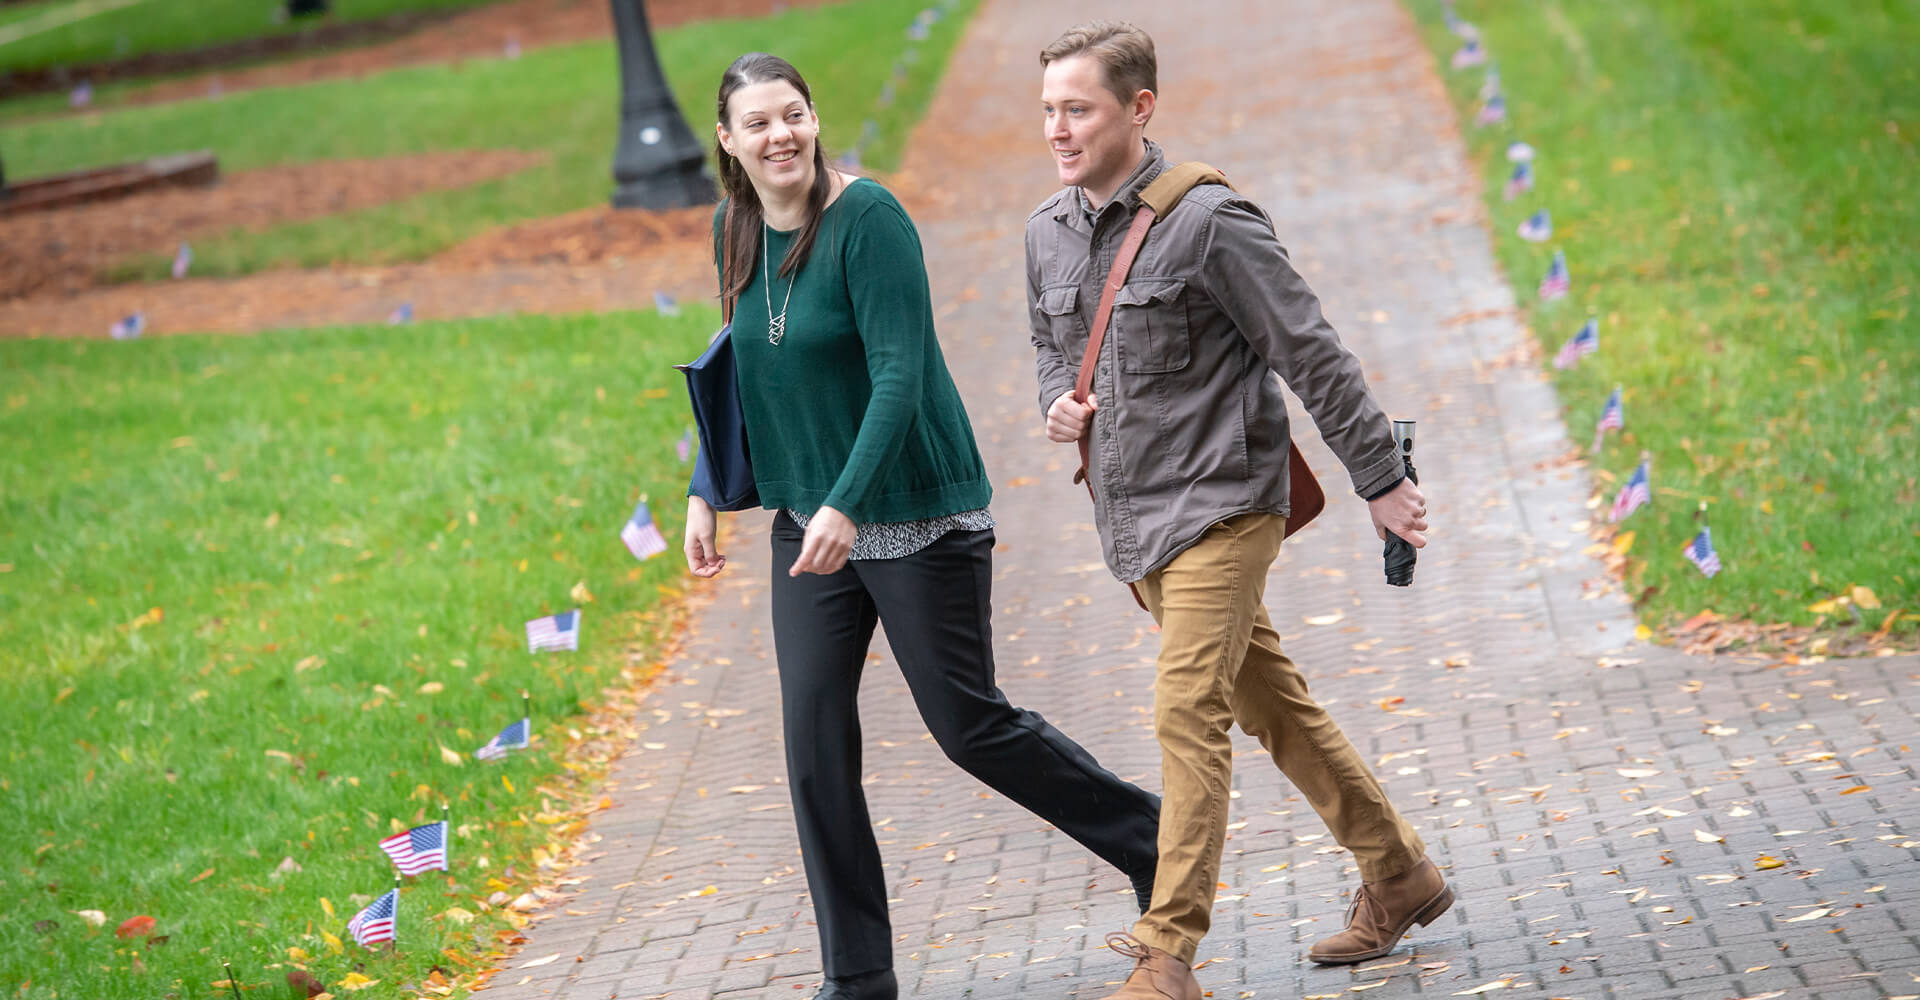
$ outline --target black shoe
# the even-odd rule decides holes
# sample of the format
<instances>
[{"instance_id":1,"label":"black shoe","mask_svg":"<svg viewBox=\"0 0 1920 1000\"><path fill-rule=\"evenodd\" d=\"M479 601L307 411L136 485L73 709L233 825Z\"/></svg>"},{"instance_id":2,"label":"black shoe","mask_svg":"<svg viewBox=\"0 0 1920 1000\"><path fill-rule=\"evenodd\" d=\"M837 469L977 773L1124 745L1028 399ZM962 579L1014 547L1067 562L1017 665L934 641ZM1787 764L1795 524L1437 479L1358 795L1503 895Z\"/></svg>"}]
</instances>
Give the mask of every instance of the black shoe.
<instances>
[{"instance_id":1,"label":"black shoe","mask_svg":"<svg viewBox=\"0 0 1920 1000\"><path fill-rule=\"evenodd\" d=\"M1140 913L1144 916L1150 908L1154 881L1154 873L1150 872L1142 877L1137 877L1132 880L1133 889L1136 895Z\"/></svg>"},{"instance_id":2,"label":"black shoe","mask_svg":"<svg viewBox=\"0 0 1920 1000\"><path fill-rule=\"evenodd\" d=\"M894 972L890 969L883 969L852 976L826 979L820 992L815 995L814 1000L898 1000L898 987Z\"/></svg>"}]
</instances>

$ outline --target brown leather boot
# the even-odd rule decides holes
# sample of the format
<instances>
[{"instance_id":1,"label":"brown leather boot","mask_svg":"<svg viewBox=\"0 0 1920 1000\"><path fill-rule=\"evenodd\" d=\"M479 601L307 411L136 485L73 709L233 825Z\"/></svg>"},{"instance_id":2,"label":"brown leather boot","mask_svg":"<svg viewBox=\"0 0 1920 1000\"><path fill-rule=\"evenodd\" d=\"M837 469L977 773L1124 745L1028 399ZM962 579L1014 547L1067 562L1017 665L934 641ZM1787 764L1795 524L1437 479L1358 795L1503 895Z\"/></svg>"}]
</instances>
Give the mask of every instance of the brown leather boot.
<instances>
[{"instance_id":1,"label":"brown leather boot","mask_svg":"<svg viewBox=\"0 0 1920 1000\"><path fill-rule=\"evenodd\" d=\"M1109 995L1105 1000L1203 1000L1202 991L1189 966L1164 950L1148 945L1129 934L1117 932L1108 935L1106 939L1110 949L1117 954L1135 959L1136 966L1118 992Z\"/></svg>"},{"instance_id":2,"label":"brown leather boot","mask_svg":"<svg viewBox=\"0 0 1920 1000\"><path fill-rule=\"evenodd\" d=\"M1374 882L1364 882L1349 908L1346 929L1313 945L1308 957L1320 964L1352 964L1388 955L1414 924L1429 925L1449 908L1455 899L1454 891L1429 859L1424 859L1399 876Z\"/></svg>"}]
</instances>

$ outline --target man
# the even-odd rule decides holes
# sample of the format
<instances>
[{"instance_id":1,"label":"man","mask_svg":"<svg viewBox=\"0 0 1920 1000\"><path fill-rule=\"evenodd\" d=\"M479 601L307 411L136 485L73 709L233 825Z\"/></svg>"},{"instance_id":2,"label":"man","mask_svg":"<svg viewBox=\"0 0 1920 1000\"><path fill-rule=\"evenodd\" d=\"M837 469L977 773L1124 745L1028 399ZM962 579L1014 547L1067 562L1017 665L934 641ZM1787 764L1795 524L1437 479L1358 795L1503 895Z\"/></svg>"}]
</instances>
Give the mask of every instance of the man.
<instances>
[{"instance_id":1,"label":"man","mask_svg":"<svg viewBox=\"0 0 1920 1000\"><path fill-rule=\"evenodd\" d=\"M1312 946L1313 961L1354 964L1388 953L1414 923L1428 924L1450 906L1454 895L1353 745L1309 694L1300 671L1283 653L1263 603L1265 580L1283 537L1289 506L1289 426L1279 376L1299 395L1369 506L1375 529L1424 547L1425 499L1405 474L1383 412L1371 397L1358 361L1342 346L1260 208L1223 185L1198 186L1152 227L1115 305L1085 406L1072 393L1101 288L1146 187L1167 166L1161 150L1143 136L1156 104L1157 70L1152 39L1129 24L1098 21L1071 29L1041 52L1046 137L1065 188L1039 206L1026 228L1028 295L1047 435L1066 444L1090 435L1089 475L1106 562L1117 577L1133 585L1161 628L1154 712L1164 769L1158 869L1149 910L1129 935L1110 936L1116 951L1137 961L1123 988L1110 998L1197 1000L1202 994L1189 966L1209 926L1228 813L1233 722L1257 737L1358 863L1362 878L1344 930Z\"/></svg>"}]
</instances>

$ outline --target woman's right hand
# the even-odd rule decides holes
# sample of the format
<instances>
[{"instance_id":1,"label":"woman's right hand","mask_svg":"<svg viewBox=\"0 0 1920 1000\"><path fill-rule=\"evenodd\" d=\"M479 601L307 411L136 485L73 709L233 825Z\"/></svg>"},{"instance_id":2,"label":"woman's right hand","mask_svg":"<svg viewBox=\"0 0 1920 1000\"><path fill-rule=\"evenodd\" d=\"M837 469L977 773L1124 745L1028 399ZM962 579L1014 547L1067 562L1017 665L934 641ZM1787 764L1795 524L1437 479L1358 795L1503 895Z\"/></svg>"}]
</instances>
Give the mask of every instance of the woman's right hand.
<instances>
[{"instance_id":1,"label":"woman's right hand","mask_svg":"<svg viewBox=\"0 0 1920 1000\"><path fill-rule=\"evenodd\" d=\"M716 544L717 520L715 511L702 497L689 496L684 549L690 571L697 576L708 579L719 574L726 564L726 558L718 552Z\"/></svg>"}]
</instances>

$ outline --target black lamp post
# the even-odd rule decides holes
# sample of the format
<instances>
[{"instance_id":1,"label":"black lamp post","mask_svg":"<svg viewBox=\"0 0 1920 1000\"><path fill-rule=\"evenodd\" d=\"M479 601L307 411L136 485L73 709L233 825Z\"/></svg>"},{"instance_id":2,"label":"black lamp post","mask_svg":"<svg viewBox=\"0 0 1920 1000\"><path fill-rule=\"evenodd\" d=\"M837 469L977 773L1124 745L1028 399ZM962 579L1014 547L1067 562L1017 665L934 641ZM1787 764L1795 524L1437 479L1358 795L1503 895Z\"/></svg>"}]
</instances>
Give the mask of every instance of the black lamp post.
<instances>
[{"instance_id":1,"label":"black lamp post","mask_svg":"<svg viewBox=\"0 0 1920 1000\"><path fill-rule=\"evenodd\" d=\"M660 68L645 13L644 0L611 0L620 52L622 93L620 131L612 169L616 184L611 203L616 208L668 209L717 202L717 186L707 166L705 153L678 110Z\"/></svg>"}]
</instances>

